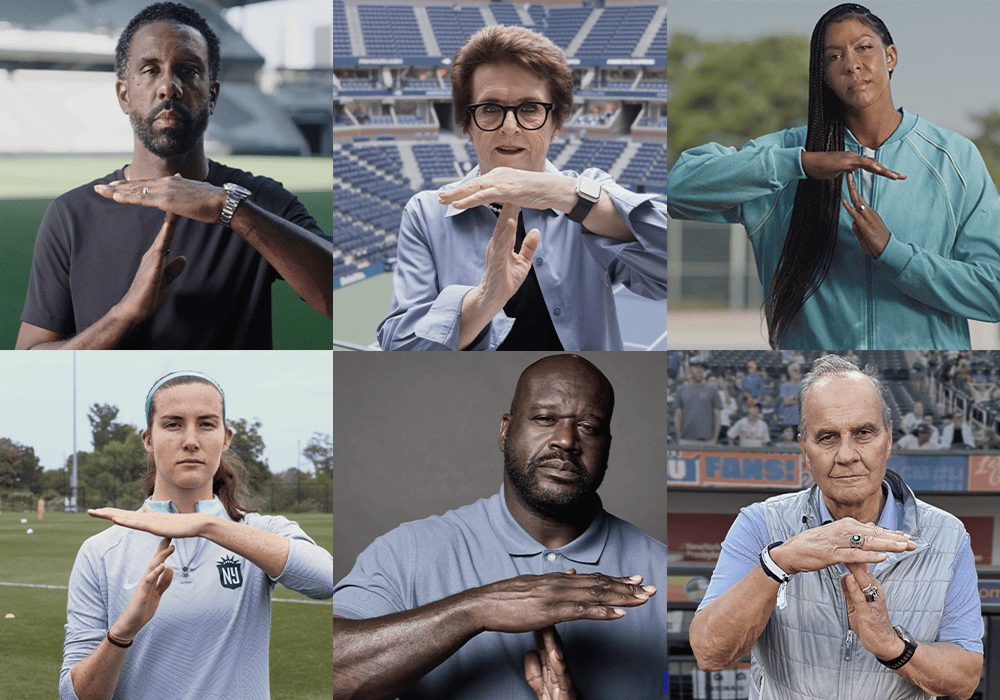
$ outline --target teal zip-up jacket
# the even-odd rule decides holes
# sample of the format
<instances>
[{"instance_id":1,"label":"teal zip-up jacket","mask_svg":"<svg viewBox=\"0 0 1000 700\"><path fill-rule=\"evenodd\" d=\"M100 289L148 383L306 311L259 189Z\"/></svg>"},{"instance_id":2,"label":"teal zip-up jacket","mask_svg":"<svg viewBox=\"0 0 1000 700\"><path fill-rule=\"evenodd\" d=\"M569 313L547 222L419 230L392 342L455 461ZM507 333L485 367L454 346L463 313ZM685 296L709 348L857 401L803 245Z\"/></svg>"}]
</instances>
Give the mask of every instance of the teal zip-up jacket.
<instances>
[{"instance_id":1,"label":"teal zip-up jacket","mask_svg":"<svg viewBox=\"0 0 1000 700\"><path fill-rule=\"evenodd\" d=\"M896 182L875 175L867 203L881 216L892 236L876 261L864 253L852 231L850 215L841 205L837 243L828 276L792 323L780 346L792 349L969 349L970 339L967 319L1000 322L1000 199L976 147L968 139L902 110L902 122L872 157L890 169L908 176ZM769 290L789 225L798 181L806 177L800 161L808 129L801 127L759 137L738 150L713 143L684 151L668 176L668 211L673 218L744 224L754 251L759 278L765 290ZM845 129L845 148L860 153L863 146ZM842 197L849 199L845 177Z\"/></svg>"}]
</instances>

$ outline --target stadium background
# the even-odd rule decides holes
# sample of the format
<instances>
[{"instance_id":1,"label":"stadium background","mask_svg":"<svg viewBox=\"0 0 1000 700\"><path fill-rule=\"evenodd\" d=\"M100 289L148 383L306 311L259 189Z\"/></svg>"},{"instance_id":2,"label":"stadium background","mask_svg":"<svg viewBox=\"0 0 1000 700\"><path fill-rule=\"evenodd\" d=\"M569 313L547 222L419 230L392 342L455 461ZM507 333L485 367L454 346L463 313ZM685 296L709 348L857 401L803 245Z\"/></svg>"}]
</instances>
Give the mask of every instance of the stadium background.
<instances>
[{"instance_id":1,"label":"stadium background","mask_svg":"<svg viewBox=\"0 0 1000 700\"><path fill-rule=\"evenodd\" d=\"M130 161L133 140L128 118L120 112L114 93L114 49L118 34L130 18L149 3L145 0L56 0L44 3L8 0L0 10L0 223L4 234L0 239L0 348L14 348L38 225L52 197L107 174ZM282 62L265 66L265 58L227 22L223 11L236 5L256 5L260 0L192 0L189 4L200 12L220 37L222 48L221 88L219 102L206 133L206 153L215 160L276 179L301 198L324 232L331 231L330 123L330 24L324 16L316 29L315 55L290 67ZM272 285L275 348L330 348L330 322L309 308L283 281ZM305 43L301 38L288 35L285 43Z\"/></svg>"},{"instance_id":2,"label":"stadium background","mask_svg":"<svg viewBox=\"0 0 1000 700\"><path fill-rule=\"evenodd\" d=\"M575 79L574 109L548 155L559 169L582 170L590 165L603 168L619 183L636 191L665 194L666 158L666 1L616 0L597 2L550 0L529 3L420 0L405 3L333 0L334 109L333 148L334 181L333 237L340 251L335 280L335 345L352 349L376 349L374 329L389 309L395 242L403 207L413 193L460 179L478 162L465 136L455 133L448 68L455 51L468 36L487 24L524 25L543 34L564 49ZM666 303L648 301L619 288L615 292L626 350L664 349L666 339Z\"/></svg>"},{"instance_id":3,"label":"stadium background","mask_svg":"<svg viewBox=\"0 0 1000 700\"><path fill-rule=\"evenodd\" d=\"M687 376L691 357L700 356L706 365L706 378L737 380L752 360L767 383L779 386L793 353L755 350L674 351L669 375L671 448L667 451L667 483L670 490L667 539L670 573L666 592L671 603L667 641L670 647L669 696L672 700L745 700L749 693L749 656L718 674L697 671L688 640L688 630L692 616L704 594L723 540L741 508L771 496L813 485L797 446L779 447L780 426L771 421L771 446L762 448L715 446L708 448L678 447L673 423L674 403L671 395ZM904 451L894 448L887 467L899 473L918 497L959 517L969 532L977 569L986 632L983 676L975 700L1000 697L1000 485L1000 453L995 450ZM991 391L975 392L967 388L971 383L994 386L1000 378L1000 352L962 353L968 368L968 382L956 385L948 368L958 365L958 353L931 352L934 363L924 379L915 367L916 353L900 351L857 351L858 362L875 366L884 377L894 426L894 441L903 435L898 426L917 400L935 414L935 426L941 426L944 414L961 410L977 432L986 433L995 447L1000 431L1000 408ZM820 353L806 353L798 360L805 371ZM732 424L744 413L732 414Z\"/></svg>"},{"instance_id":4,"label":"stadium background","mask_svg":"<svg viewBox=\"0 0 1000 700\"><path fill-rule=\"evenodd\" d=\"M682 150L711 141L739 148L755 136L806 124L808 88L808 41L817 19L837 2L826 0L802 0L793 3L782 0L671 0L668 66L671 130L669 161L671 167ZM975 141L996 183L1000 177L1000 102L995 90L983 88L995 84L996 60L992 27L1000 21L1000 4L963 0L950 0L946 4L916 0L876 0L862 2L885 21L897 46L899 63L891 81L894 103ZM670 277L670 348L767 349L766 330L761 311L763 295L744 227L670 220L668 234ZM971 322L972 348L1000 349L998 325Z\"/></svg>"}]
</instances>

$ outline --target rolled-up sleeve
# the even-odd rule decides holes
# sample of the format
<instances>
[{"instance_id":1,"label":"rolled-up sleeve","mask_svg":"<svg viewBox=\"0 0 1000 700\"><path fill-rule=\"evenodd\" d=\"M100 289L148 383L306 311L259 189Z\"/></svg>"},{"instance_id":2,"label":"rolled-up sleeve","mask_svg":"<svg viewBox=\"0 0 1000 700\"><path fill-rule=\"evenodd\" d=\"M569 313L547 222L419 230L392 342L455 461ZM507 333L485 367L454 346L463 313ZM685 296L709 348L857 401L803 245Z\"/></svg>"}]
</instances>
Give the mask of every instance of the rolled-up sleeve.
<instances>
[{"instance_id":1,"label":"rolled-up sleeve","mask_svg":"<svg viewBox=\"0 0 1000 700\"><path fill-rule=\"evenodd\" d=\"M609 284L624 284L630 291L647 298L659 300L667 298L667 206L652 194L637 194L617 185L608 173L594 169L587 169L582 175L598 181L635 238L635 242L625 243L590 233L583 229L582 234L588 247L600 263L607 271ZM573 224L567 220L567 225Z\"/></svg>"}]
</instances>

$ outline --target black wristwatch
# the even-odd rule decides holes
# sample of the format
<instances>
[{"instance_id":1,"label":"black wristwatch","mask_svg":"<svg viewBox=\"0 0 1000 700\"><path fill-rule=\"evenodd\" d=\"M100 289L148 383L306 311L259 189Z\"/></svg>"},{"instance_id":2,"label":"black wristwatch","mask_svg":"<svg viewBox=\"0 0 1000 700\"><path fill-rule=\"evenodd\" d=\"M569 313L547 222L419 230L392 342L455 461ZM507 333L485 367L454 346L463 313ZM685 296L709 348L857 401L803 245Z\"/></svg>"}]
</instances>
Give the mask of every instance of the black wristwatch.
<instances>
[{"instance_id":1,"label":"black wristwatch","mask_svg":"<svg viewBox=\"0 0 1000 700\"><path fill-rule=\"evenodd\" d=\"M877 659L881 664L893 670L897 670L901 668L910 661L918 644L916 640L910 635L906 629L899 625L895 625L893 629L898 637L904 642L905 646L904 651L896 658L889 660Z\"/></svg>"},{"instance_id":2,"label":"black wristwatch","mask_svg":"<svg viewBox=\"0 0 1000 700\"><path fill-rule=\"evenodd\" d=\"M581 176L577 178L576 189L578 199L577 203L573 209L567 214L567 218L577 223L582 223L593 207L599 200L603 189L602 185L595 180Z\"/></svg>"}]
</instances>

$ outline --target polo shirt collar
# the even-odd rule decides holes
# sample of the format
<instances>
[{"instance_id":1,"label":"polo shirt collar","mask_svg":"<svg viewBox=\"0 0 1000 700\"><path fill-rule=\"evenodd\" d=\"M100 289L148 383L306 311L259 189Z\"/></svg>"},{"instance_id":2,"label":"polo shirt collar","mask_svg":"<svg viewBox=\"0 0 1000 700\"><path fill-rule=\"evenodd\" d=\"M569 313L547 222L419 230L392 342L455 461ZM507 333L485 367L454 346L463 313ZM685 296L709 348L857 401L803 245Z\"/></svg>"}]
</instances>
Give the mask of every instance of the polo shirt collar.
<instances>
[{"instance_id":1,"label":"polo shirt collar","mask_svg":"<svg viewBox=\"0 0 1000 700\"><path fill-rule=\"evenodd\" d=\"M599 498L598 512L585 532L571 542L555 550L548 549L524 530L511 514L507 506L502 485L499 494L489 499L487 506L487 514L491 525L500 543L510 556L533 556L552 551L558 552L567 559L582 564L598 564L610 534L610 522Z\"/></svg>"},{"instance_id":2,"label":"polo shirt collar","mask_svg":"<svg viewBox=\"0 0 1000 700\"><path fill-rule=\"evenodd\" d=\"M210 500L204 500L196 502L196 512L201 513L205 513L225 519L229 519L224 507L217 495ZM179 513L173 501L155 501L148 497L144 504L149 506L154 512L165 513Z\"/></svg>"},{"instance_id":3,"label":"polo shirt collar","mask_svg":"<svg viewBox=\"0 0 1000 700\"><path fill-rule=\"evenodd\" d=\"M450 190L462 185L479 176L479 166L478 164L464 177L455 183L444 185L440 190ZM453 206L449 204L446 209L445 218L473 211L476 209L457 209ZM549 174L554 174L559 175L560 171L546 158L545 172Z\"/></svg>"},{"instance_id":4,"label":"polo shirt collar","mask_svg":"<svg viewBox=\"0 0 1000 700\"><path fill-rule=\"evenodd\" d=\"M889 530L897 530L898 517L897 512L897 502L893 495L893 492L887 480L883 480L882 486L886 499L886 503L882 510L876 526ZM824 499L820 495L819 502L820 523L833 522L833 518L827 507ZM898 508L903 508L900 502Z\"/></svg>"}]
</instances>

